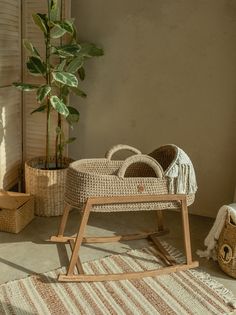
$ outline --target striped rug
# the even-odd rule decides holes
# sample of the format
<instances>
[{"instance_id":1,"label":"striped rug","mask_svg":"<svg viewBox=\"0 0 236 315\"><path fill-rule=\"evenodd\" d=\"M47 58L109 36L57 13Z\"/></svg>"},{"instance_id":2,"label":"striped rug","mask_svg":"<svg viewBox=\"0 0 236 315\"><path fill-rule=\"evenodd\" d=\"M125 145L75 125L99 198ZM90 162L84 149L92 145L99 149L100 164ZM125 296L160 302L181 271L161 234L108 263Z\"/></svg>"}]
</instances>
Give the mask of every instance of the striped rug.
<instances>
[{"instance_id":1,"label":"striped rug","mask_svg":"<svg viewBox=\"0 0 236 315\"><path fill-rule=\"evenodd\" d=\"M23 315L49 314L62 315L72 315L77 314L96 315L117 314L122 315L133 314L137 315L174 314L184 315L189 314L199 315L218 314L229 314L234 311L235 299L231 292L205 274L197 270L190 270L152 278L144 278L140 280L129 280L91 283L60 283L56 282L57 274L66 270L62 269L49 272L42 275L31 276L27 278L10 282L0 286L0 314ZM109 272L138 271L155 268L157 264L162 267L161 261L155 257L155 250L152 246L141 250L133 250L121 255L115 255L83 264L85 271L92 273L100 272L105 273ZM163 246L175 257L178 262L182 261L181 254L166 243L162 242Z\"/></svg>"}]
</instances>

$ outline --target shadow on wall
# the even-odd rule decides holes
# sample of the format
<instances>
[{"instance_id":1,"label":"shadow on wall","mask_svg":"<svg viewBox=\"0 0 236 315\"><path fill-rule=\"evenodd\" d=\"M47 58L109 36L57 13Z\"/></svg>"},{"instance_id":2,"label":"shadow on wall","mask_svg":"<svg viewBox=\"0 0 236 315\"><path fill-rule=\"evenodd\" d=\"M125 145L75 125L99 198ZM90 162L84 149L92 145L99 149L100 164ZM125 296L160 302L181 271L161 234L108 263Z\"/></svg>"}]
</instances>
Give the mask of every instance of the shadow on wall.
<instances>
[{"instance_id":1,"label":"shadow on wall","mask_svg":"<svg viewBox=\"0 0 236 315\"><path fill-rule=\"evenodd\" d=\"M166 143L174 143L185 150L192 160L196 171L199 189L193 210L195 214L214 217L221 205L232 201L235 182L236 135L235 110L236 96L235 92L236 76L236 43L235 39L236 21L236 5L234 1L196 1L192 0L174 1L113 1L101 0L97 2L90 0L73 1L72 6L80 33L80 38L86 38L101 44L105 52L104 58L86 64L88 76L82 85L89 97L82 102L86 105L81 107L81 122L79 128L74 130L74 134L79 133L79 143L70 145L70 153L75 158L101 156L109 145L120 143L132 144L145 152ZM98 10L101 6L105 10Z\"/></svg>"},{"instance_id":2,"label":"shadow on wall","mask_svg":"<svg viewBox=\"0 0 236 315\"><path fill-rule=\"evenodd\" d=\"M14 308L13 305L10 303L1 303L1 306L0 311L2 310L6 315L5 310L9 311L10 313L14 312L14 314L18 314L31 315L35 314L33 310L29 312L24 309L17 307L14 305Z\"/></svg>"}]
</instances>

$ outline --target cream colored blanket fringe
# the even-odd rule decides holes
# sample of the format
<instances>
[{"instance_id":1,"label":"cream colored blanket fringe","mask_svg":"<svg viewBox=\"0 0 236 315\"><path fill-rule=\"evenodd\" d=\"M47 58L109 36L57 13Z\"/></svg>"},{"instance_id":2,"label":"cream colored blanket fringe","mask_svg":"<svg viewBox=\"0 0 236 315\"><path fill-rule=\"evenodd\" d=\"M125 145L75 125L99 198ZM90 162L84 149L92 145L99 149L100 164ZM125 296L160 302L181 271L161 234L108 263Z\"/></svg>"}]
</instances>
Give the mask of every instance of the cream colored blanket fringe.
<instances>
[{"instance_id":1,"label":"cream colored blanket fringe","mask_svg":"<svg viewBox=\"0 0 236 315\"><path fill-rule=\"evenodd\" d=\"M234 204L226 205L222 206L219 210L217 216L213 225L209 233L205 239L204 244L207 248L207 249L203 251L201 250L197 250L197 252L196 252L198 256L208 258L206 259L212 258L213 260L217 260L216 253L216 248L217 242L218 240L226 219L229 214L230 218L235 225L236 223L236 203L232 203Z\"/></svg>"},{"instance_id":2,"label":"cream colored blanket fringe","mask_svg":"<svg viewBox=\"0 0 236 315\"><path fill-rule=\"evenodd\" d=\"M177 150L177 156L174 163L171 167L166 170L165 175L169 180L169 193L174 194L174 193L179 194L192 194L196 193L198 187L197 186L196 178L194 168L192 163L190 159L186 153L181 149L175 145L171 145L174 146Z\"/></svg>"}]
</instances>

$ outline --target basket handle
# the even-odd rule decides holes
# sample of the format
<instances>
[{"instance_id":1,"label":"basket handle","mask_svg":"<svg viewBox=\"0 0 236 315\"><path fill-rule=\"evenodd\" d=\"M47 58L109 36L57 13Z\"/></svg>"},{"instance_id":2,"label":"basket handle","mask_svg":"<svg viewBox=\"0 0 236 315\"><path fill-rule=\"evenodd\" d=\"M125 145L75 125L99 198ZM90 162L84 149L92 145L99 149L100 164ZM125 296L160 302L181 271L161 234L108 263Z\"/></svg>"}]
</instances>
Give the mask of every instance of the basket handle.
<instances>
[{"instance_id":1,"label":"basket handle","mask_svg":"<svg viewBox=\"0 0 236 315\"><path fill-rule=\"evenodd\" d=\"M140 154L138 155L132 156L126 159L120 168L117 175L121 178L124 178L126 172L128 168L128 167L135 163L144 163L151 167L155 172L157 178L163 178L163 170L159 163L156 160L149 156L144 154Z\"/></svg>"},{"instance_id":2,"label":"basket handle","mask_svg":"<svg viewBox=\"0 0 236 315\"><path fill-rule=\"evenodd\" d=\"M122 144L119 144L114 146L105 154L105 158L108 158L106 159L111 160L112 156L117 152L121 150L127 150L132 152L136 154L141 154L141 151L131 146Z\"/></svg>"}]
</instances>

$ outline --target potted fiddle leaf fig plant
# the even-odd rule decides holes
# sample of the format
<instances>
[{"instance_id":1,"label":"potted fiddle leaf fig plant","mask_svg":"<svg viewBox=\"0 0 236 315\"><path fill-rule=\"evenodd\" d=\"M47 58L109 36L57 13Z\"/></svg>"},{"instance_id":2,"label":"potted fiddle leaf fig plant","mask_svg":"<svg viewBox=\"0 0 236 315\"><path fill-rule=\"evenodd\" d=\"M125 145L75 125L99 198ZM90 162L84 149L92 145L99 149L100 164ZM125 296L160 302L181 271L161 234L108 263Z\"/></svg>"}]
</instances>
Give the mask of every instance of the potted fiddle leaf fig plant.
<instances>
[{"instance_id":1,"label":"potted fiddle leaf fig plant","mask_svg":"<svg viewBox=\"0 0 236 315\"><path fill-rule=\"evenodd\" d=\"M43 84L34 84L23 82L15 82L12 84L22 91L27 92L35 91L38 107L31 113L45 112L46 133L45 140L45 156L34 158L25 162L25 170L26 192L34 195L36 201L35 214L45 216L53 216L62 214L64 205L64 192L66 172L71 159L63 156L65 146L74 141L75 138L66 139L63 127L67 122L71 127L79 121L79 112L77 108L72 106L68 103L68 96L72 93L81 97L86 97L86 95L79 87L79 81L84 80L85 74L84 64L86 60L95 56L99 56L103 55L103 50L94 44L81 42L78 40L76 27L72 19L62 19L57 0L46 0L47 4L47 14L36 13L32 16L35 24L43 32L46 55L42 57L36 47L29 40L24 40L24 46L30 54L26 65L30 75L42 77ZM52 130L51 118L53 114L57 116L57 123L56 130ZM52 134L55 134L54 145L54 152L51 152L52 142L51 144ZM65 36L66 44L62 42Z\"/></svg>"}]
</instances>

